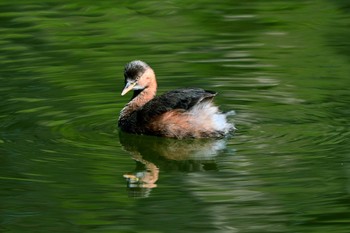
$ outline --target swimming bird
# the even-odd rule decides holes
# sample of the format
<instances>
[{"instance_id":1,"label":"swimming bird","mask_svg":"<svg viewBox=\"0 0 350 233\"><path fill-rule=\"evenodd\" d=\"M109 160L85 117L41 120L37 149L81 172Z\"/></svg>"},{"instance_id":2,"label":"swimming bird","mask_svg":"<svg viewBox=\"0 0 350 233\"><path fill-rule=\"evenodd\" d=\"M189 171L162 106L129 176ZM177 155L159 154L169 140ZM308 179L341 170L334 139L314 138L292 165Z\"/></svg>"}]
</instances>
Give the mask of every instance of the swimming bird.
<instances>
[{"instance_id":1,"label":"swimming bird","mask_svg":"<svg viewBox=\"0 0 350 233\"><path fill-rule=\"evenodd\" d=\"M118 125L122 131L135 134L142 134L176 138L208 138L212 137L216 138L225 136L235 129L233 125L227 121L226 114L219 111L218 107L214 105L212 101L217 93L199 88L185 88L173 90L156 97L157 86L156 75L152 68L147 63L138 60L127 63L124 70L125 86L120 95L124 95L133 89L133 95L129 103L121 110L118 122Z\"/></svg>"}]
</instances>

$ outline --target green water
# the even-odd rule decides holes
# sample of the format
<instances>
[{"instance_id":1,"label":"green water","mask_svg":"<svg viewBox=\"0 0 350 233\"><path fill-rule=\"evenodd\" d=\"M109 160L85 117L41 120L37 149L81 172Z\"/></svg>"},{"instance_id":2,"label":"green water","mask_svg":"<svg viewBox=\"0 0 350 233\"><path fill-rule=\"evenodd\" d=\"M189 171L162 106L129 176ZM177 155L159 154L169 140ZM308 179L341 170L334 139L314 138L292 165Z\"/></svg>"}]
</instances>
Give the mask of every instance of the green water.
<instances>
[{"instance_id":1,"label":"green water","mask_svg":"<svg viewBox=\"0 0 350 233\"><path fill-rule=\"evenodd\" d=\"M333 0L287 1L277 0L257 1L187 1L181 0L159 1L0 1L0 232L270 232L321 232L350 233L350 156L349 152L350 56L350 6L348 1ZM233 110L237 113L229 119L239 128L234 137L218 140L177 140L129 135L118 132L116 125L119 112L131 95L121 97L124 64L135 59L143 59L153 67L157 75L160 93L180 87L199 87L220 92L215 101L224 112ZM152 187L129 186L122 175L146 173L147 168L158 179Z\"/></svg>"}]
</instances>

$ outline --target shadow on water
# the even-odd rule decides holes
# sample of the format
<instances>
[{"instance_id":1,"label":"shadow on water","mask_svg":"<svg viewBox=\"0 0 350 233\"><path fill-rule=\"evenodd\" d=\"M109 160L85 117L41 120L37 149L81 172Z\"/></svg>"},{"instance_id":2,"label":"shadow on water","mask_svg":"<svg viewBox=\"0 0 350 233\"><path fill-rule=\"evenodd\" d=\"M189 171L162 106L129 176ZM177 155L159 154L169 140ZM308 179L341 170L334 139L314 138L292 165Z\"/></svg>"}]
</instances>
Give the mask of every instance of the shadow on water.
<instances>
[{"instance_id":1,"label":"shadow on water","mask_svg":"<svg viewBox=\"0 0 350 233\"><path fill-rule=\"evenodd\" d=\"M130 153L131 157L136 163L134 171L124 174L124 178L126 178L127 182L128 193L130 197L145 197L149 196L151 189L157 187L156 183L159 178L160 171L198 172L207 171L214 171L218 170L215 158L226 148L226 139L195 139L179 140L168 138L162 138L149 136L133 135L119 131L119 136L120 142L123 147L123 149Z\"/></svg>"}]
</instances>

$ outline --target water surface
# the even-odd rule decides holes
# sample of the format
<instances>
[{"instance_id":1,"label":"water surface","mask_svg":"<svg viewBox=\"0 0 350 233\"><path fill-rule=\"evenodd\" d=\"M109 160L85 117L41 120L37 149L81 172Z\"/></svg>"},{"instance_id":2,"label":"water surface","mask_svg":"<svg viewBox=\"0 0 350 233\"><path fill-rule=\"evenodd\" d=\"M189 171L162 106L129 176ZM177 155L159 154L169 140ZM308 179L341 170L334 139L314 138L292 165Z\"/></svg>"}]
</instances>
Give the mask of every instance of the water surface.
<instances>
[{"instance_id":1,"label":"water surface","mask_svg":"<svg viewBox=\"0 0 350 233\"><path fill-rule=\"evenodd\" d=\"M0 231L5 232L282 232L350 232L349 103L350 83L349 4L345 1L295 1L287 3L279 0L255 1L169 1L163 2L93 1L57 2L49 1L17 1L0 3L0 90L1 94L0 113L0 178L1 186ZM223 111L235 110L236 114L229 119L239 128L234 136L218 140L175 140L119 133L116 127L119 112L131 96L119 96L123 86L123 66L133 59L143 59L156 70L160 93L179 87L195 86L220 92L215 101ZM153 181L152 185L127 184L124 175L144 176Z\"/></svg>"}]
</instances>

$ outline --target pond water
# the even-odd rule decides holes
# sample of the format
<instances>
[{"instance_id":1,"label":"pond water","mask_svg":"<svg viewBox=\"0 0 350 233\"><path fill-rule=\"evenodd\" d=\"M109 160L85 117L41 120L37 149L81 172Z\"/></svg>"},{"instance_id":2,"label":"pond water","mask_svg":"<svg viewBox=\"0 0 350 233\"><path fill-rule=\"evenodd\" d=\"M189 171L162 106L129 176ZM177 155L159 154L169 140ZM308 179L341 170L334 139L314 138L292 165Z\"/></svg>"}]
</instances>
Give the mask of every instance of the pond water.
<instances>
[{"instance_id":1,"label":"pond water","mask_svg":"<svg viewBox=\"0 0 350 233\"><path fill-rule=\"evenodd\" d=\"M0 91L1 95L0 110L0 232L294 232L350 232L350 177L349 128L350 80L350 6L348 1L333 0L285 1L280 0L252 1L188 1L180 0L158 1L1 1L0 6ZM153 67L157 75L160 93L180 87L199 87L220 92L214 101L222 111L234 110L236 114L229 118L239 128L233 136L218 140L178 140L124 134L118 131L116 125L120 109L130 100L130 95L120 96L123 85L123 66L133 59L142 59ZM127 182L125 178L133 175L153 181L148 185Z\"/></svg>"}]
</instances>

